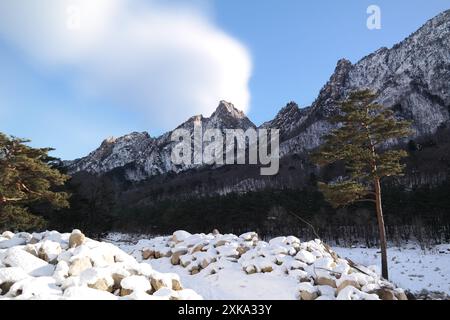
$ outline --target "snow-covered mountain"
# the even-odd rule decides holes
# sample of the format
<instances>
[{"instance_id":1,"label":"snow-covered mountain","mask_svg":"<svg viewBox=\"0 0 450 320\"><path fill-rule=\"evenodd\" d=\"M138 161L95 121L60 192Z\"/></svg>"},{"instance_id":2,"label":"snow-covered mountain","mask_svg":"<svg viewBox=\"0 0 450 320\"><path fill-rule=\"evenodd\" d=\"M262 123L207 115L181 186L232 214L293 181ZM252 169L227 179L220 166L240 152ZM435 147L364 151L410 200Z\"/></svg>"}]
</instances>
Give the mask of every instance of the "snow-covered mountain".
<instances>
[{"instance_id":1,"label":"snow-covered mountain","mask_svg":"<svg viewBox=\"0 0 450 320\"><path fill-rule=\"evenodd\" d=\"M434 133L439 126L449 121L450 103L450 9L433 18L417 31L403 41L390 48L382 48L354 64L344 59L339 60L335 70L329 81L321 90L318 97L309 109L308 107L300 120L287 114L288 119L280 120L288 127L286 134L288 138L281 147L282 153L287 154L313 148L320 144L320 138L330 130L330 124L324 119L335 110L338 101L344 98L350 91L366 88L378 92L380 103L393 109L399 117L412 121L417 136Z\"/></svg>"},{"instance_id":2,"label":"snow-covered mountain","mask_svg":"<svg viewBox=\"0 0 450 320\"><path fill-rule=\"evenodd\" d=\"M139 133L135 132L116 139L112 138L104 140L100 147L87 156L67 163L70 172L87 171L93 173L100 174L105 173L117 168L124 168L127 180L136 181L143 180L152 176L169 172L179 172L196 166L182 166L173 164L171 160L171 151L174 144L171 140L172 130L157 138L152 138L147 132ZM193 116L175 129L184 129L189 130L193 138L194 124L196 122L201 121L203 130L214 128L217 129L230 129L241 128L245 130L255 126L245 115L242 111L237 110L231 103L221 101L214 113L208 119L201 115Z\"/></svg>"},{"instance_id":3,"label":"snow-covered mountain","mask_svg":"<svg viewBox=\"0 0 450 320\"><path fill-rule=\"evenodd\" d=\"M378 92L380 103L393 109L398 117L413 121L416 137L435 133L439 127L449 123L450 105L450 9L433 18L417 31L403 41L390 48L382 48L354 64L344 59L338 61L335 71L328 82L322 89L312 106L300 109L293 101L284 107L273 120L264 123L261 128L279 128L281 135L281 155L286 156L300 153L320 145L321 138L333 128L325 119L336 110L337 102L354 90L367 88ZM83 158L67 162L69 172L74 173L81 171L86 171L97 174L109 172L117 168L123 168L126 180L139 181L157 175L170 172L179 173L193 166L176 166L169 161L172 143L170 139L172 131L157 138L152 138L146 133L134 133L115 139L111 138L104 141L99 148ZM255 126L245 115L230 103L222 101L216 111L208 118L201 116L194 116L178 127L193 131L195 121L202 120L203 128L240 128L245 130Z\"/></svg>"}]
</instances>

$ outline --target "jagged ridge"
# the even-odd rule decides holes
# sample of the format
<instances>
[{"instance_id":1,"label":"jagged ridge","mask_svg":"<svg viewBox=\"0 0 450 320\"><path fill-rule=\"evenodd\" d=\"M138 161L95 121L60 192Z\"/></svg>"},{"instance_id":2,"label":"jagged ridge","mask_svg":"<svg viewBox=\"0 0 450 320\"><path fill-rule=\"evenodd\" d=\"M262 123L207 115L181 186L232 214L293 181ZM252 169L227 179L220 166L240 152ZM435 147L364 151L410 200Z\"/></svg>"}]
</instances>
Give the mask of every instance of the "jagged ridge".
<instances>
[{"instance_id":1,"label":"jagged ridge","mask_svg":"<svg viewBox=\"0 0 450 320\"><path fill-rule=\"evenodd\" d=\"M414 121L415 137L434 133L441 126L449 122L450 102L450 9L433 18L417 31L403 41L389 49L382 48L354 64L344 59L339 60L335 70L329 81L322 89L311 107L300 109L293 101L282 109L273 120L264 123L261 127L280 129L282 142L280 150L282 156L298 153L317 147L321 142L322 137L332 129L326 118L335 111L339 100L343 99L350 91L367 88L379 92L379 102L393 109L398 117ZM177 173L192 168L192 166L174 166L170 160L171 141L169 132L160 137L152 138L146 133L133 133L117 139L105 140L99 148L86 157L66 163L70 172L87 171L98 174L106 173L116 168L125 168L125 175L128 180L140 181L155 175L171 172ZM221 101L219 106L209 119L201 115L193 117L178 127L193 131L193 121L202 120L204 129L211 128L240 128L245 130L255 125L229 102Z\"/></svg>"}]
</instances>

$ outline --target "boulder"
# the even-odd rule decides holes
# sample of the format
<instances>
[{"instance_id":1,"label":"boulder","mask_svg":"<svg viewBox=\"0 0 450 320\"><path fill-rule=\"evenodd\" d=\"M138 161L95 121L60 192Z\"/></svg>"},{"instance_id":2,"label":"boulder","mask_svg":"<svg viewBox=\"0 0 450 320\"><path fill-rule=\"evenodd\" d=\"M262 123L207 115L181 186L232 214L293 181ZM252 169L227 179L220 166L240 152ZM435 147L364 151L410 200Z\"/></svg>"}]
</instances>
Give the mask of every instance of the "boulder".
<instances>
[{"instance_id":1,"label":"boulder","mask_svg":"<svg viewBox=\"0 0 450 320\"><path fill-rule=\"evenodd\" d=\"M170 250L166 250L158 251L158 250L154 252L154 258L157 259L163 258L166 257L171 257L172 253Z\"/></svg>"},{"instance_id":2,"label":"boulder","mask_svg":"<svg viewBox=\"0 0 450 320\"><path fill-rule=\"evenodd\" d=\"M155 257L155 251L151 249L144 249L142 252L142 258L145 260L151 259Z\"/></svg>"},{"instance_id":3,"label":"boulder","mask_svg":"<svg viewBox=\"0 0 450 320\"><path fill-rule=\"evenodd\" d=\"M192 235L188 232L181 230L173 233L171 240L176 243L182 242L183 241Z\"/></svg>"},{"instance_id":4,"label":"boulder","mask_svg":"<svg viewBox=\"0 0 450 320\"><path fill-rule=\"evenodd\" d=\"M62 288L56 285L56 281L53 277L47 276L42 276L40 277L32 277L26 278L13 284L10 289L8 293L8 297L21 299L24 300L37 299L41 299L44 297L48 300L55 299L62 295Z\"/></svg>"},{"instance_id":5,"label":"boulder","mask_svg":"<svg viewBox=\"0 0 450 320\"><path fill-rule=\"evenodd\" d=\"M134 293L139 292L143 293L148 292L152 289L152 287L149 281L146 277L142 276L133 275L125 278L120 282L121 289L120 294L121 296L125 296L129 295L134 292Z\"/></svg>"},{"instance_id":6,"label":"boulder","mask_svg":"<svg viewBox=\"0 0 450 320\"><path fill-rule=\"evenodd\" d=\"M114 281L111 275L110 271L104 268L97 268L93 267L95 268L90 268L85 270L80 274L79 281L79 285L86 285L91 288L102 291L112 292L113 290Z\"/></svg>"},{"instance_id":7,"label":"boulder","mask_svg":"<svg viewBox=\"0 0 450 320\"><path fill-rule=\"evenodd\" d=\"M249 232L242 234L238 237L246 241L254 241L258 240L258 234L254 232Z\"/></svg>"},{"instance_id":8,"label":"boulder","mask_svg":"<svg viewBox=\"0 0 450 320\"><path fill-rule=\"evenodd\" d=\"M399 300L408 300L408 298L405 292L402 289L398 289L394 291L395 297Z\"/></svg>"},{"instance_id":9,"label":"boulder","mask_svg":"<svg viewBox=\"0 0 450 320\"><path fill-rule=\"evenodd\" d=\"M22 268L14 267L8 267L6 268L0 268L0 286L1 294L6 294L14 283L24 279L28 277L28 275Z\"/></svg>"},{"instance_id":10,"label":"boulder","mask_svg":"<svg viewBox=\"0 0 450 320\"><path fill-rule=\"evenodd\" d=\"M155 277L151 277L150 282L152 287L154 291L158 291L160 289L164 287L167 287L165 281L164 283L163 279Z\"/></svg>"},{"instance_id":11,"label":"boulder","mask_svg":"<svg viewBox=\"0 0 450 320\"><path fill-rule=\"evenodd\" d=\"M187 254L188 251L184 249L182 250L180 250L173 253L171 257L171 264L174 265L179 265L180 263L180 257L183 255Z\"/></svg>"},{"instance_id":12,"label":"boulder","mask_svg":"<svg viewBox=\"0 0 450 320\"><path fill-rule=\"evenodd\" d=\"M257 271L255 266L254 265L250 265L245 268L245 272L248 274L253 274L257 272L255 271Z\"/></svg>"},{"instance_id":13,"label":"boulder","mask_svg":"<svg viewBox=\"0 0 450 320\"><path fill-rule=\"evenodd\" d=\"M95 283L91 284L88 284L88 287L94 289L98 290L111 292L113 291L113 287L110 285L106 279L100 278L102 279L98 279Z\"/></svg>"},{"instance_id":14,"label":"boulder","mask_svg":"<svg viewBox=\"0 0 450 320\"><path fill-rule=\"evenodd\" d=\"M57 242L47 240L43 242L42 242L39 248L38 253L38 257L41 259L51 263L54 262L62 251L61 245Z\"/></svg>"},{"instance_id":15,"label":"boulder","mask_svg":"<svg viewBox=\"0 0 450 320\"><path fill-rule=\"evenodd\" d=\"M177 279L172 279L172 290L178 291L183 290L182 286L179 280Z\"/></svg>"},{"instance_id":16,"label":"boulder","mask_svg":"<svg viewBox=\"0 0 450 320\"><path fill-rule=\"evenodd\" d=\"M326 277L318 277L315 281L317 285L326 285L334 288L338 287L336 285L336 281L334 279Z\"/></svg>"},{"instance_id":17,"label":"boulder","mask_svg":"<svg viewBox=\"0 0 450 320\"><path fill-rule=\"evenodd\" d=\"M115 257L113 253L109 250L108 251L108 246L100 246L96 248L95 248L90 252L89 256L91 260L94 267L107 267L115 264Z\"/></svg>"},{"instance_id":18,"label":"boulder","mask_svg":"<svg viewBox=\"0 0 450 320\"><path fill-rule=\"evenodd\" d=\"M224 240L219 240L215 245L215 247L220 247L225 245L229 242L228 241Z\"/></svg>"},{"instance_id":19,"label":"boulder","mask_svg":"<svg viewBox=\"0 0 450 320\"><path fill-rule=\"evenodd\" d=\"M354 287L355 288L360 289L360 286L358 282L354 280L345 280L341 282L337 288L337 293L339 294L341 290L342 290L348 286Z\"/></svg>"},{"instance_id":20,"label":"boulder","mask_svg":"<svg viewBox=\"0 0 450 320\"><path fill-rule=\"evenodd\" d=\"M68 277L69 267L68 263L65 261L59 261L56 266L55 271L53 275L58 284L62 284L67 277Z\"/></svg>"},{"instance_id":21,"label":"boulder","mask_svg":"<svg viewBox=\"0 0 450 320\"><path fill-rule=\"evenodd\" d=\"M193 247L192 251L192 255L193 254L197 252L201 252L205 246L206 245L202 243L200 244L199 244Z\"/></svg>"},{"instance_id":22,"label":"boulder","mask_svg":"<svg viewBox=\"0 0 450 320\"><path fill-rule=\"evenodd\" d=\"M31 244L27 244L24 248L25 251L31 254L36 257L38 257L39 253L38 255L38 250L35 245Z\"/></svg>"},{"instance_id":23,"label":"boulder","mask_svg":"<svg viewBox=\"0 0 450 320\"><path fill-rule=\"evenodd\" d=\"M236 250L239 254L239 256L241 256L246 253L249 249L248 247L240 246L236 248Z\"/></svg>"},{"instance_id":24,"label":"boulder","mask_svg":"<svg viewBox=\"0 0 450 320\"><path fill-rule=\"evenodd\" d=\"M200 272L200 268L196 266L197 267L193 267L191 270L191 275L194 275L199 273Z\"/></svg>"},{"instance_id":25,"label":"boulder","mask_svg":"<svg viewBox=\"0 0 450 320\"><path fill-rule=\"evenodd\" d=\"M77 258L72 261L69 267L69 275L74 276L80 275L81 273L87 269L92 268L92 264L90 258L88 257L83 257L81 258Z\"/></svg>"},{"instance_id":26,"label":"boulder","mask_svg":"<svg viewBox=\"0 0 450 320\"><path fill-rule=\"evenodd\" d=\"M300 284L298 288L300 293L299 294L300 299L303 300L315 300L318 296L318 289L309 282L300 283Z\"/></svg>"},{"instance_id":27,"label":"boulder","mask_svg":"<svg viewBox=\"0 0 450 320\"><path fill-rule=\"evenodd\" d=\"M0 249L4 249L13 248L13 247L22 245L26 244L26 240L23 238L16 235L10 239L4 241L0 241Z\"/></svg>"},{"instance_id":28,"label":"boulder","mask_svg":"<svg viewBox=\"0 0 450 320\"><path fill-rule=\"evenodd\" d=\"M273 267L271 266L265 266L261 268L261 272L265 273L269 273L273 271Z\"/></svg>"},{"instance_id":29,"label":"boulder","mask_svg":"<svg viewBox=\"0 0 450 320\"><path fill-rule=\"evenodd\" d=\"M311 253L305 250L301 250L296 254L295 258L298 260L308 264L311 264L316 261L316 260L315 256Z\"/></svg>"},{"instance_id":30,"label":"boulder","mask_svg":"<svg viewBox=\"0 0 450 320\"><path fill-rule=\"evenodd\" d=\"M336 298L336 300L380 300L377 294L371 294L363 292L353 286L347 286L341 290L338 294Z\"/></svg>"},{"instance_id":31,"label":"boulder","mask_svg":"<svg viewBox=\"0 0 450 320\"><path fill-rule=\"evenodd\" d=\"M375 292L379 297L382 300L397 300L397 298L395 295L394 291L387 288L381 288Z\"/></svg>"},{"instance_id":32,"label":"boulder","mask_svg":"<svg viewBox=\"0 0 450 320\"><path fill-rule=\"evenodd\" d=\"M14 237L14 233L10 231L6 231L2 233L1 236L7 239L12 239Z\"/></svg>"},{"instance_id":33,"label":"boulder","mask_svg":"<svg viewBox=\"0 0 450 320\"><path fill-rule=\"evenodd\" d=\"M202 260L200 265L202 269L204 269L208 267L210 263L210 260L209 260L205 258L205 259Z\"/></svg>"},{"instance_id":34,"label":"boulder","mask_svg":"<svg viewBox=\"0 0 450 320\"><path fill-rule=\"evenodd\" d=\"M14 247L7 250L6 255L3 262L6 266L22 268L25 272L32 276L36 277L45 276L50 276L53 274L55 267L43 260L38 258L22 249L18 247Z\"/></svg>"},{"instance_id":35,"label":"boulder","mask_svg":"<svg viewBox=\"0 0 450 320\"><path fill-rule=\"evenodd\" d=\"M313 293L306 291L300 291L300 299L303 300L314 300L318 297L318 293L316 292L311 292Z\"/></svg>"},{"instance_id":36,"label":"boulder","mask_svg":"<svg viewBox=\"0 0 450 320\"><path fill-rule=\"evenodd\" d=\"M72 248L80 246L84 243L86 238L84 234L81 231L77 229L76 229L74 230L73 230L69 238L69 247Z\"/></svg>"},{"instance_id":37,"label":"boulder","mask_svg":"<svg viewBox=\"0 0 450 320\"><path fill-rule=\"evenodd\" d=\"M123 279L130 275L128 272L124 273L125 272L113 272L112 275L111 275L114 282L114 288L116 288L120 287L120 284Z\"/></svg>"},{"instance_id":38,"label":"boulder","mask_svg":"<svg viewBox=\"0 0 450 320\"><path fill-rule=\"evenodd\" d=\"M330 287L332 286L324 285L318 285L317 288L320 296L335 297L336 293L336 288Z\"/></svg>"},{"instance_id":39,"label":"boulder","mask_svg":"<svg viewBox=\"0 0 450 320\"><path fill-rule=\"evenodd\" d=\"M191 264L191 262L192 256L188 255L184 255L180 257L180 262L181 266L185 268Z\"/></svg>"}]
</instances>

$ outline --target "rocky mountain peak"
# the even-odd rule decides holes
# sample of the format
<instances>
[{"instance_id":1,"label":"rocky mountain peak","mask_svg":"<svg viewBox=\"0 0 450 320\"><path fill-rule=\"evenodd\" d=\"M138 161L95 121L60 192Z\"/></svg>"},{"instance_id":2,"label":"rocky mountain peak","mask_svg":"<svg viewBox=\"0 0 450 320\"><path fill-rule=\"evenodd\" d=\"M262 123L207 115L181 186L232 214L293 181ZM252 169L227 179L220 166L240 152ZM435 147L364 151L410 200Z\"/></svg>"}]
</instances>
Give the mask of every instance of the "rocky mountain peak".
<instances>
[{"instance_id":1,"label":"rocky mountain peak","mask_svg":"<svg viewBox=\"0 0 450 320\"><path fill-rule=\"evenodd\" d=\"M379 94L378 102L395 111L398 117L412 121L417 137L435 133L441 125L450 123L450 9L430 20L420 29L404 40L390 48L383 47L354 64L345 59L339 60L334 71L329 80L322 89L311 107L301 108L294 102L289 103L271 120L261 125L261 128L280 129L281 139L280 151L282 156L303 152L319 146L323 137L334 128L328 121L328 117L335 111L338 104L351 91L369 89ZM189 168L173 165L170 160L171 131L156 139L152 139L147 133L133 133L120 138L105 140L101 147L84 158L69 162L69 172L75 172L84 170L96 173L103 173L126 166L128 178L132 180L142 180L157 174L172 172L181 172ZM211 128L220 129L237 128L246 130L254 125L243 112L235 108L233 104L222 100L210 118L196 115L178 127L193 131L193 122L201 120L204 130Z\"/></svg>"},{"instance_id":2,"label":"rocky mountain peak","mask_svg":"<svg viewBox=\"0 0 450 320\"><path fill-rule=\"evenodd\" d=\"M222 100L219 104L215 111L211 116L211 118L218 117L232 117L237 119L241 119L246 118L245 114L241 111L236 108L235 108L233 104Z\"/></svg>"},{"instance_id":3,"label":"rocky mountain peak","mask_svg":"<svg viewBox=\"0 0 450 320\"><path fill-rule=\"evenodd\" d=\"M109 137L104 140L103 141L101 145L102 146L107 146L112 144L116 142L117 139L115 137L111 136L112 137Z\"/></svg>"},{"instance_id":4,"label":"rocky mountain peak","mask_svg":"<svg viewBox=\"0 0 450 320\"><path fill-rule=\"evenodd\" d=\"M225 101L220 101L219 105L215 111L210 118L204 119L207 123L206 126L210 128L212 127L219 128L238 128L246 130L250 127L256 127L247 117L244 112L235 108L233 104Z\"/></svg>"},{"instance_id":5,"label":"rocky mountain peak","mask_svg":"<svg viewBox=\"0 0 450 320\"><path fill-rule=\"evenodd\" d=\"M345 59L340 59L337 63L335 70L330 79L327 83L321 90L317 99L312 105L315 106L322 105L320 106L328 105L336 101L341 97L343 92L343 88L345 88L349 73L352 68L352 64L349 60Z\"/></svg>"},{"instance_id":6,"label":"rocky mountain peak","mask_svg":"<svg viewBox=\"0 0 450 320\"><path fill-rule=\"evenodd\" d=\"M300 109L297 103L293 101L292 101L288 103L287 104L287 105L280 110L277 116L279 116L285 114L289 114L296 113L300 111Z\"/></svg>"},{"instance_id":7,"label":"rocky mountain peak","mask_svg":"<svg viewBox=\"0 0 450 320\"><path fill-rule=\"evenodd\" d=\"M308 108L300 109L297 103L293 101L291 101L284 107L279 111L273 120L264 123L259 127L270 129L268 128L281 130L280 133L282 140L286 137L286 135L299 125L302 119L305 115Z\"/></svg>"}]
</instances>

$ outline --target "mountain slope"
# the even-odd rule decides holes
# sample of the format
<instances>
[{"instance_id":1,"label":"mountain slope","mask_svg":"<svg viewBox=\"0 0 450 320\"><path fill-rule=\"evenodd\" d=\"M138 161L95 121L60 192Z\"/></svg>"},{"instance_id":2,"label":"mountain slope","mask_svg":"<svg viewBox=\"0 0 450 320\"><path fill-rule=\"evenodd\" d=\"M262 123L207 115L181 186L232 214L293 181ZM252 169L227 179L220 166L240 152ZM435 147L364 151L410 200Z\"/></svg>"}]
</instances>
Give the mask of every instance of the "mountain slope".
<instances>
[{"instance_id":1,"label":"mountain slope","mask_svg":"<svg viewBox=\"0 0 450 320\"><path fill-rule=\"evenodd\" d=\"M328 82L322 89L312 106L301 109L294 103L290 103L280 111L274 119L263 124L260 128L275 128L281 131L281 155L285 158L317 147L321 142L321 138L333 128L326 119L335 112L338 102L353 90L370 89L379 93L379 102L388 107L393 109L399 118L412 120L415 131L415 137L421 137L435 133L441 127L449 123L450 101L450 9L435 17L406 39L390 49L382 48L354 64L344 59L339 61L333 74ZM172 131L154 139L146 133L133 133L117 139L105 140L99 148L86 157L68 163L70 173L85 171L97 174L107 173L117 168L122 168L126 179L132 181L140 181L155 176L170 173L179 173L199 166L174 166L170 160L170 153L173 142L169 141ZM192 133L194 121L202 120L204 130L208 128L239 128L244 130L255 126L245 115L229 103L222 101L209 119L202 116L193 117L178 127L186 129Z\"/></svg>"},{"instance_id":2,"label":"mountain slope","mask_svg":"<svg viewBox=\"0 0 450 320\"><path fill-rule=\"evenodd\" d=\"M331 129L325 118L332 114L336 108L338 101L343 99L351 90L370 89L379 93L379 102L384 105L393 109L399 117L413 121L416 137L432 134L443 124L449 122L450 102L450 9L435 17L406 39L390 49L382 48L354 64L347 60L343 59L338 62L335 71L328 82L321 90L318 97L309 109L303 121L299 121L281 147L283 154L291 153L313 148L320 144L320 138Z\"/></svg>"}]
</instances>

